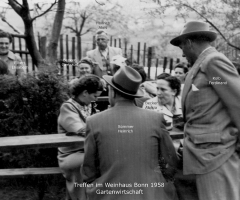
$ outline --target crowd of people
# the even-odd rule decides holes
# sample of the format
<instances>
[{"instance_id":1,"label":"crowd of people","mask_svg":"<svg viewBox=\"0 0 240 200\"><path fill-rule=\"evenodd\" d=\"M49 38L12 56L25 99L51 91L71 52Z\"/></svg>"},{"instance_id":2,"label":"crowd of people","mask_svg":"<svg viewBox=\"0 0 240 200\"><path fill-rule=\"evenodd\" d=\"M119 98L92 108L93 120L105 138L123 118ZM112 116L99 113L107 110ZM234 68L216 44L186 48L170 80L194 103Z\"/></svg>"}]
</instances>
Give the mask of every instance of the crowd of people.
<instances>
[{"instance_id":1,"label":"crowd of people","mask_svg":"<svg viewBox=\"0 0 240 200\"><path fill-rule=\"evenodd\" d=\"M155 81L146 81L146 74L143 67L129 62L126 58L122 57L120 49L108 47L108 34L104 31L98 31L96 35L97 48L87 53L87 57L95 63L96 70L88 70L88 74L93 73L100 78L94 89L90 93L88 83L93 77L84 75L84 79L80 77L74 83L88 96L100 96L99 85L108 92L109 102L108 109L90 116L85 114L83 121L78 111L82 112L83 101L77 101L79 110L65 103L61 106L61 113L59 117L59 129L66 120L61 120L67 114L62 111L67 105L70 109L68 115L72 114L82 122L77 124L73 119L72 124L76 124L75 130L71 129L71 119L69 115L69 124L64 132L73 131L86 137L84 147L84 159L82 146L80 151L81 155L78 160L76 174L71 174L71 183L66 177L67 184L72 184L69 191L71 199L79 199L84 188L84 198L92 200L97 199L139 199L187 199L216 200L239 199L239 172L240 168L239 157L240 105L238 101L240 97L240 81L238 72L229 59L212 47L211 42L215 40L218 35L214 32L210 31L207 23L194 21L186 24L179 36L171 40L171 44L180 48L189 63L188 67L180 62L175 67L175 76L165 73L158 75ZM182 170L184 176L192 175L195 180L191 183L196 184L196 193L191 196L184 194L174 180L175 174ZM176 122L184 133L184 139L178 148L175 148L168 132L175 128ZM89 185L84 187L77 187L81 184L80 180ZM84 87L79 86L85 81ZM73 148L73 155L77 150ZM67 101L72 102L73 98Z\"/></svg>"},{"instance_id":2,"label":"crowd of people","mask_svg":"<svg viewBox=\"0 0 240 200\"><path fill-rule=\"evenodd\" d=\"M97 48L87 52L86 56L77 65L78 76L69 82L71 98L62 104L58 118L58 132L68 135L78 135L86 138L83 146L60 147L58 153L59 166L66 180L67 195L66 199L77 200L110 200L114 199L129 200L178 200L196 199L203 200L240 200L240 164L239 160L240 140L240 77L235 67L227 57L210 45L216 39L217 34L209 29L209 25L204 22L192 21L185 24L180 35L172 39L170 43L182 50L182 56L187 58L188 66L180 63L175 66L175 75L164 73L158 75L155 81L148 81L144 68L123 57L121 49L108 46L109 37L105 30L99 30L96 34ZM8 67L13 60L20 61L7 48L11 41L10 37L2 37L0 32L0 59L6 62L7 70L1 69L4 73L24 73L19 70L13 71ZM195 178L192 184L196 184L196 193L190 197L182 192L176 184L174 176L180 171L186 176L190 175ZM174 147L169 131L177 127L184 132L184 139L178 147ZM109 102L96 107L94 103L98 97L108 95Z\"/></svg>"}]
</instances>

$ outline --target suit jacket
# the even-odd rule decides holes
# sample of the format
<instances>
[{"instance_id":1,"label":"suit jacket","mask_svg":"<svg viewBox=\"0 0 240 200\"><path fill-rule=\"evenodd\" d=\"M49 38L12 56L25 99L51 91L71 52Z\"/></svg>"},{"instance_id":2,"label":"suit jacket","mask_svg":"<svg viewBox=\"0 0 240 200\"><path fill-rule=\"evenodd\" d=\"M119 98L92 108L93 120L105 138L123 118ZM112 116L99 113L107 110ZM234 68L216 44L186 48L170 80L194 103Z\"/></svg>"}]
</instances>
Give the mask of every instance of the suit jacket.
<instances>
[{"instance_id":1,"label":"suit jacket","mask_svg":"<svg viewBox=\"0 0 240 200\"><path fill-rule=\"evenodd\" d=\"M99 48L98 47L95 49L87 52L87 57L91 58L93 61L98 63L98 67L97 65L93 70L93 74L98 75L96 76L102 77L103 74L102 73L103 68L102 57L99 51ZM122 50L120 48L112 47L108 47L109 49L109 61L111 61L112 57L116 55L122 55ZM113 75L113 67L111 63L110 66L110 67Z\"/></svg>"},{"instance_id":2,"label":"suit jacket","mask_svg":"<svg viewBox=\"0 0 240 200\"><path fill-rule=\"evenodd\" d=\"M26 74L26 65L24 65L24 63L21 58L21 57L15 54L11 51L9 51L7 56L6 57L3 61L5 61L7 63L8 67L9 73L13 75L24 76L22 75Z\"/></svg>"},{"instance_id":3,"label":"suit jacket","mask_svg":"<svg viewBox=\"0 0 240 200\"><path fill-rule=\"evenodd\" d=\"M83 166L83 180L93 185L87 188L87 193L90 200L135 200L142 200L173 199L165 194L164 187L159 186L154 188L152 184L156 183L161 184L165 181L159 168L159 154L161 153L167 163L171 166L176 166L177 162L177 156L170 137L168 133L162 124L162 115L159 113L142 109L135 106L132 101L119 101L114 107L90 117L87 120L86 138L84 147L85 151L85 156ZM109 193L99 194L104 191L117 192L125 190L130 191L139 191L139 189L143 189L143 194L122 194L124 193L112 194ZM175 195L174 191L170 191L173 197ZM137 187L136 184L142 184L142 187ZM97 188L96 183L103 186ZM107 184L114 184L108 187Z\"/></svg>"},{"instance_id":4,"label":"suit jacket","mask_svg":"<svg viewBox=\"0 0 240 200\"><path fill-rule=\"evenodd\" d=\"M187 76L182 96L182 105L185 124L184 133L185 135L183 151L183 166L184 174L202 174L210 172L222 165L234 152L236 148L237 136L239 134L240 126L239 119L240 121L240 78L235 68L229 60L224 55L220 53L214 48L210 48L203 52L198 58Z\"/></svg>"}]
</instances>

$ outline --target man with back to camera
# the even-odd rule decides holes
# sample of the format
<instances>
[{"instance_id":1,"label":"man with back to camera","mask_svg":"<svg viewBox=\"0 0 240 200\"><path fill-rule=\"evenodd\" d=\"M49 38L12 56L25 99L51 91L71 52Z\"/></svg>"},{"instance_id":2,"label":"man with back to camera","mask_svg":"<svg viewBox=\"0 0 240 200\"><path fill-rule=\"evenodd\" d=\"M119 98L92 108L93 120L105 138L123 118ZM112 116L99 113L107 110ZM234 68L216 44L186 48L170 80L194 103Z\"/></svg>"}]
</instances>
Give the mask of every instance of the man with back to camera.
<instances>
[{"instance_id":1,"label":"man with back to camera","mask_svg":"<svg viewBox=\"0 0 240 200\"><path fill-rule=\"evenodd\" d=\"M90 200L157 200L161 199L166 200L176 200L177 196L173 184L169 193L166 193L164 184L165 180L159 168L159 155L160 153L168 165L168 169L175 168L178 162L177 156L169 134L162 123L163 118L161 114L151 111L141 109L134 105L134 98L139 98L143 96L143 92L139 87L141 83L141 76L137 71L127 66L123 66L112 76L102 76L109 85L109 101L112 107L87 119L86 137L84 149L85 155L82 172L84 181L88 183L87 194ZM158 186L152 185L158 182Z\"/></svg>"},{"instance_id":2,"label":"man with back to camera","mask_svg":"<svg viewBox=\"0 0 240 200\"><path fill-rule=\"evenodd\" d=\"M0 32L0 59L7 63L8 67L8 72L13 75L20 76L21 76L26 73L26 68L23 64L23 63L20 57L9 50L10 45L12 42L12 37L9 33L1 31Z\"/></svg>"},{"instance_id":3,"label":"man with back to camera","mask_svg":"<svg viewBox=\"0 0 240 200\"><path fill-rule=\"evenodd\" d=\"M113 56L120 55L122 55L122 51L120 48L112 47L108 46L109 38L109 37L106 31L104 30L99 29L96 33L96 39L97 47L93 50L87 52L87 57L91 58L92 60L98 64L93 70L93 74L94 74L102 78L102 76L108 74L108 75L112 75L113 73L112 65L110 64L110 60L111 62Z\"/></svg>"},{"instance_id":4,"label":"man with back to camera","mask_svg":"<svg viewBox=\"0 0 240 200\"><path fill-rule=\"evenodd\" d=\"M183 173L186 175L191 174L195 174L199 200L239 200L240 183L239 179L240 171L239 152L240 110L240 80L236 69L228 58L211 46L210 42L214 41L218 35L214 32L210 31L207 23L194 21L186 23L180 35L169 42L173 45L182 48L183 55L192 66L186 78L182 98L182 106L185 123L184 132L185 136L183 146Z\"/></svg>"}]
</instances>

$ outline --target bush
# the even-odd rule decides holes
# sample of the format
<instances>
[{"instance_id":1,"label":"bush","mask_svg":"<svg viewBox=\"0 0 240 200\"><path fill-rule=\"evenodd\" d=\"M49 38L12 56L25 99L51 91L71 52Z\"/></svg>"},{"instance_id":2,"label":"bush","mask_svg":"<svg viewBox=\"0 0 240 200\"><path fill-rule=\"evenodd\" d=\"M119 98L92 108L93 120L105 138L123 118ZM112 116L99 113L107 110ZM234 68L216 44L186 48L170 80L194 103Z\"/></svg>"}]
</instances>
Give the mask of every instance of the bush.
<instances>
[{"instance_id":1,"label":"bush","mask_svg":"<svg viewBox=\"0 0 240 200\"><path fill-rule=\"evenodd\" d=\"M57 119L60 106L68 97L67 84L60 78L53 74L41 73L36 77L28 75L20 80L16 76L0 75L0 82L0 137L8 136L33 135L57 133ZM0 168L36 167L57 166L57 150L53 148L49 149L21 149L23 150L15 149L10 152L12 153L5 153L0 155L1 161Z\"/></svg>"}]
</instances>

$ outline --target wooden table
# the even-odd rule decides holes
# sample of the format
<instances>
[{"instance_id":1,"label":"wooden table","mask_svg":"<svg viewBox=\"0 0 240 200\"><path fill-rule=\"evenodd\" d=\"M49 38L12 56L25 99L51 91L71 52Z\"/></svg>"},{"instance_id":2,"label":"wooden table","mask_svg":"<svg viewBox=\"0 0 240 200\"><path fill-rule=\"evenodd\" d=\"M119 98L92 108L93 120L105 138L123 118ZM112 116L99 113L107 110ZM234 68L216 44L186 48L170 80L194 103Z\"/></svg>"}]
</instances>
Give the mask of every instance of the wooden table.
<instances>
[{"instance_id":1,"label":"wooden table","mask_svg":"<svg viewBox=\"0 0 240 200\"><path fill-rule=\"evenodd\" d=\"M5 137L1 137L0 141L0 150L4 150L14 148L48 148L57 147L70 146L77 143L81 144L84 143L85 138L78 136L67 136L64 134L47 134L45 135L31 135L23 136Z\"/></svg>"},{"instance_id":2,"label":"wooden table","mask_svg":"<svg viewBox=\"0 0 240 200\"><path fill-rule=\"evenodd\" d=\"M68 146L75 144L83 145L85 138L78 136L67 136L64 134L47 134L45 135L33 135L23 136L5 137L1 137L0 147L0 151L4 151L9 150L13 148L48 148ZM51 167L49 168L29 168L7 169L0 169L0 176L5 177L11 177L27 175L37 175L60 174L61 172L59 168L57 167ZM170 134L173 140L178 141L183 138L183 133L178 131L171 131ZM176 147L179 144L175 144Z\"/></svg>"},{"instance_id":3,"label":"wooden table","mask_svg":"<svg viewBox=\"0 0 240 200\"><path fill-rule=\"evenodd\" d=\"M33 135L23 136L5 137L1 137L0 147L0 151L4 151L9 150L13 148L47 148L58 147L69 146L73 144L80 144L84 143L85 138L78 136L67 136L64 134L48 134L44 135ZM59 167L49 167L47 168L28 168L6 169L0 169L0 177L12 177L30 175L43 175L56 174L60 174L62 173Z\"/></svg>"}]
</instances>

